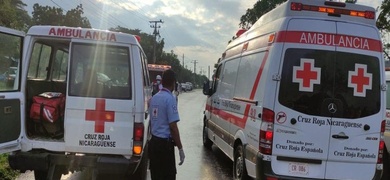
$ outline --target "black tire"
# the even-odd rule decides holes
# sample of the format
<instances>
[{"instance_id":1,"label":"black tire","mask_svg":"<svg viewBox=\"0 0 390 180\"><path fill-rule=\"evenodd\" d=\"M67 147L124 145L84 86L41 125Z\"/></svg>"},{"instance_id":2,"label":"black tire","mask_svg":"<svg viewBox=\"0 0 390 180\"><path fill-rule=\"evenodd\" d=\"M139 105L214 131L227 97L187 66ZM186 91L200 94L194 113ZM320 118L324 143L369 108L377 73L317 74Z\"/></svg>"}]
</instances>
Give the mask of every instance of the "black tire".
<instances>
[{"instance_id":1,"label":"black tire","mask_svg":"<svg viewBox=\"0 0 390 180\"><path fill-rule=\"evenodd\" d=\"M382 175L381 180L389 180L390 178L390 163L389 154L386 147L384 148L383 157L383 171Z\"/></svg>"},{"instance_id":2,"label":"black tire","mask_svg":"<svg viewBox=\"0 0 390 180\"><path fill-rule=\"evenodd\" d=\"M249 176L248 176L245 164L245 159L243 151L243 147L240 143L239 145L237 145L234 151L234 155L233 170L233 179L236 180L245 180L249 179Z\"/></svg>"},{"instance_id":3,"label":"black tire","mask_svg":"<svg viewBox=\"0 0 390 180\"><path fill-rule=\"evenodd\" d=\"M211 148L213 144L213 142L209 139L208 134L205 123L204 124L203 129L203 133L202 137L203 141L203 146L208 149L212 149Z\"/></svg>"}]
</instances>

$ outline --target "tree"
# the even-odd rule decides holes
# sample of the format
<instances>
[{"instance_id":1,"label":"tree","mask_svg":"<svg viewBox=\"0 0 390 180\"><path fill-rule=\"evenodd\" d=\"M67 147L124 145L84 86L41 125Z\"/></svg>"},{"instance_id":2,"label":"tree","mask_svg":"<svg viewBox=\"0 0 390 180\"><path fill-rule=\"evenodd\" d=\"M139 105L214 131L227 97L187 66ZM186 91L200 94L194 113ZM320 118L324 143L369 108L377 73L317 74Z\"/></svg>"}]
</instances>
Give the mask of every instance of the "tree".
<instances>
[{"instance_id":1,"label":"tree","mask_svg":"<svg viewBox=\"0 0 390 180\"><path fill-rule=\"evenodd\" d=\"M381 5L380 7L380 11L381 11L378 17L376 24L378 28L381 32L383 36L388 35L390 34L390 0L384 0ZM389 61L390 59L390 55L389 51L390 47L390 43L388 42L383 41L383 49L385 56Z\"/></svg>"},{"instance_id":2,"label":"tree","mask_svg":"<svg viewBox=\"0 0 390 180\"><path fill-rule=\"evenodd\" d=\"M26 5L20 0L1 0L0 3L0 26L3 26L15 29L22 30L27 30L28 27L30 23L30 17L27 12L24 8Z\"/></svg>"},{"instance_id":3,"label":"tree","mask_svg":"<svg viewBox=\"0 0 390 180\"><path fill-rule=\"evenodd\" d=\"M376 24L378 28L378 29L383 30L389 32L390 32L390 0L385 0L382 3L381 7L380 5L380 11L381 11L378 17Z\"/></svg>"},{"instance_id":4,"label":"tree","mask_svg":"<svg viewBox=\"0 0 390 180\"><path fill-rule=\"evenodd\" d=\"M86 17L82 17L82 16L84 13L82 6L82 4L80 4L74 9L72 9L66 12L65 18L64 21L64 25L73 27L77 27L90 28L91 26L90 22L89 21Z\"/></svg>"},{"instance_id":5,"label":"tree","mask_svg":"<svg viewBox=\"0 0 390 180\"><path fill-rule=\"evenodd\" d=\"M90 22L89 21L86 17L82 17L83 13L83 9L81 4L79 5L74 9L68 10L64 16L64 11L60 8L53 7L47 6L42 6L37 3L33 5L32 19L32 23L35 25L55 25L60 26L79 27L90 28L91 26Z\"/></svg>"},{"instance_id":6,"label":"tree","mask_svg":"<svg viewBox=\"0 0 390 180\"><path fill-rule=\"evenodd\" d=\"M276 7L278 5L288 0L259 0L254 4L253 8L247 9L246 14L245 13L242 17L241 15L239 27L246 29L248 29L264 14L270 11Z\"/></svg>"},{"instance_id":7,"label":"tree","mask_svg":"<svg viewBox=\"0 0 390 180\"><path fill-rule=\"evenodd\" d=\"M129 29L124 27L118 26L114 28L110 28L111 31L120 32L136 35L140 36L141 40L140 43L147 57L149 63L152 63L153 57L153 48L154 36L146 33L141 32L141 30L137 29ZM157 42L156 47L156 63L158 64L162 64L161 62L164 45L165 43L163 38L161 41Z\"/></svg>"}]
</instances>

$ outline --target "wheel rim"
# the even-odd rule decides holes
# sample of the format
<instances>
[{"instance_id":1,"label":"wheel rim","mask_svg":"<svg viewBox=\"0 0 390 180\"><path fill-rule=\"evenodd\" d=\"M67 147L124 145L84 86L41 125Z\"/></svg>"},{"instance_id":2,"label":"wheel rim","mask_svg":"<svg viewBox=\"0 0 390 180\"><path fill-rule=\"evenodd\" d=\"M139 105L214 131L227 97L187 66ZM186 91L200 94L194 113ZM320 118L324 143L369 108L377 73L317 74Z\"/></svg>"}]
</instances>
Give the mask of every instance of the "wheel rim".
<instances>
[{"instance_id":1,"label":"wheel rim","mask_svg":"<svg viewBox=\"0 0 390 180\"><path fill-rule=\"evenodd\" d=\"M241 154L238 154L241 156L237 157L236 161L235 172L237 178L241 178L243 170L243 160Z\"/></svg>"}]
</instances>

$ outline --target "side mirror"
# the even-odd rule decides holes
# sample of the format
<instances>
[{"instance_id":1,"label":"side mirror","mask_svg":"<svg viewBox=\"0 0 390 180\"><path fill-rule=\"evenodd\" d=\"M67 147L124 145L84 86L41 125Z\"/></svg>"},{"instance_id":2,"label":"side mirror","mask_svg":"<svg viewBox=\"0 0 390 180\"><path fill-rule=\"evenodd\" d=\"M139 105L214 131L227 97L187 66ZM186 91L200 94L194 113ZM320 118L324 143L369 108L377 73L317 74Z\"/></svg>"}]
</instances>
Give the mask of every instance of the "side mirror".
<instances>
[{"instance_id":1,"label":"side mirror","mask_svg":"<svg viewBox=\"0 0 390 180\"><path fill-rule=\"evenodd\" d=\"M210 88L209 81L205 81L203 84L203 94L206 95L210 95L211 93L210 92Z\"/></svg>"}]
</instances>

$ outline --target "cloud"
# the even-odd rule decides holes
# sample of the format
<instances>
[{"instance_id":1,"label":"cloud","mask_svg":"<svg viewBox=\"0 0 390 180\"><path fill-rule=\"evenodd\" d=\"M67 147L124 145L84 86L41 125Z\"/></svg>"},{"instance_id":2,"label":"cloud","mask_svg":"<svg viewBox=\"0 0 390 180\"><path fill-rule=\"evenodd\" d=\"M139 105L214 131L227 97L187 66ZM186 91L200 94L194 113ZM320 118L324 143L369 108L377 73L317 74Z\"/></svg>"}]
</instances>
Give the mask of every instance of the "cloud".
<instances>
[{"instance_id":1,"label":"cloud","mask_svg":"<svg viewBox=\"0 0 390 180\"><path fill-rule=\"evenodd\" d=\"M154 29L150 27L149 21L162 19L164 22L159 29L161 37L166 42L164 51L169 52L172 50L180 57L184 54L186 60L190 61L195 59L199 61L199 66L213 66L226 48L228 41L231 40L239 28L240 17L245 14L247 9L252 7L259 0L190 0L186 1L180 0L90 0L86 1L82 0L85 14L92 24L93 28L107 29L113 27L120 26L132 29L139 29L144 33L152 34ZM29 7L31 13L33 4L38 3L42 5L57 6L56 3L66 10L74 8L80 3L80 0L53 0L56 4L47 0L23 0ZM368 5L375 8L381 5L381 0L358 0L358 4Z\"/></svg>"}]
</instances>

